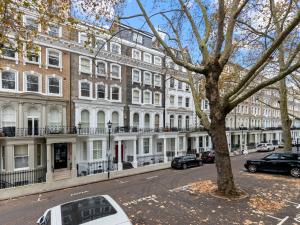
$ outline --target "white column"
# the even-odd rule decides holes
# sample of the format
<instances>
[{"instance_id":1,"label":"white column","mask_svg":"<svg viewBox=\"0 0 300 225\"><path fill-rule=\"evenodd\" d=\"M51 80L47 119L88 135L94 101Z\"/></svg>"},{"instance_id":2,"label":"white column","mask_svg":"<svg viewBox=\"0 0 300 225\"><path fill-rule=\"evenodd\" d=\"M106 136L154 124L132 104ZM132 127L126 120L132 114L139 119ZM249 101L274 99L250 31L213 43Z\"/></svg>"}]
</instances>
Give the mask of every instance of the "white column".
<instances>
[{"instance_id":1,"label":"white column","mask_svg":"<svg viewBox=\"0 0 300 225\"><path fill-rule=\"evenodd\" d=\"M77 175L77 170L76 168L77 164L76 153L77 155L76 147L76 143L72 143L72 169L71 167L72 173L72 177L76 177Z\"/></svg>"},{"instance_id":2,"label":"white column","mask_svg":"<svg viewBox=\"0 0 300 225\"><path fill-rule=\"evenodd\" d=\"M178 136L176 136L175 141L175 157L179 156L178 155Z\"/></svg>"},{"instance_id":3,"label":"white column","mask_svg":"<svg viewBox=\"0 0 300 225\"><path fill-rule=\"evenodd\" d=\"M187 149L186 145L187 139L186 135L183 139L183 150L186 154Z\"/></svg>"},{"instance_id":4,"label":"white column","mask_svg":"<svg viewBox=\"0 0 300 225\"><path fill-rule=\"evenodd\" d=\"M136 142L138 141L134 140L133 141L133 167L136 168L137 168L137 161L136 146Z\"/></svg>"},{"instance_id":5,"label":"white column","mask_svg":"<svg viewBox=\"0 0 300 225\"><path fill-rule=\"evenodd\" d=\"M167 163L168 162L167 153L167 140L168 139L164 138L164 147L163 145L164 149L164 163Z\"/></svg>"},{"instance_id":6,"label":"white column","mask_svg":"<svg viewBox=\"0 0 300 225\"><path fill-rule=\"evenodd\" d=\"M62 109L62 124L63 126L67 126L67 115L66 106L63 106ZM71 126L71 125L72 124L68 125Z\"/></svg>"},{"instance_id":7,"label":"white column","mask_svg":"<svg viewBox=\"0 0 300 225\"><path fill-rule=\"evenodd\" d=\"M153 155L153 139L151 136L149 139L149 154L152 155Z\"/></svg>"},{"instance_id":8,"label":"white column","mask_svg":"<svg viewBox=\"0 0 300 225\"><path fill-rule=\"evenodd\" d=\"M13 172L14 170L14 145L6 145L5 148L5 170L8 172Z\"/></svg>"},{"instance_id":9,"label":"white column","mask_svg":"<svg viewBox=\"0 0 300 225\"><path fill-rule=\"evenodd\" d=\"M199 153L199 138L201 137L197 136L196 139L196 152Z\"/></svg>"},{"instance_id":10,"label":"white column","mask_svg":"<svg viewBox=\"0 0 300 225\"><path fill-rule=\"evenodd\" d=\"M23 120L24 116L23 107L23 103L19 103L19 110L18 119L19 117L18 122L18 128L24 128L24 122Z\"/></svg>"},{"instance_id":11,"label":"white column","mask_svg":"<svg viewBox=\"0 0 300 225\"><path fill-rule=\"evenodd\" d=\"M121 145L122 143L119 139L118 144L118 168L119 172L121 170L123 170L122 159L122 154L121 156L122 151L121 150L122 146Z\"/></svg>"},{"instance_id":12,"label":"white column","mask_svg":"<svg viewBox=\"0 0 300 225\"><path fill-rule=\"evenodd\" d=\"M255 148L257 144L257 134L255 132L254 136Z\"/></svg>"},{"instance_id":13,"label":"white column","mask_svg":"<svg viewBox=\"0 0 300 225\"><path fill-rule=\"evenodd\" d=\"M42 104L42 114L41 123L41 127L44 128L46 127L48 120L47 122L47 117L46 104Z\"/></svg>"},{"instance_id":14,"label":"white column","mask_svg":"<svg viewBox=\"0 0 300 225\"><path fill-rule=\"evenodd\" d=\"M87 161L89 162L93 161L93 141L91 140L90 139L87 143Z\"/></svg>"},{"instance_id":15,"label":"white column","mask_svg":"<svg viewBox=\"0 0 300 225\"><path fill-rule=\"evenodd\" d=\"M52 148L51 144L47 144L47 167L46 180L47 182L51 182L53 179L52 164Z\"/></svg>"}]
</instances>

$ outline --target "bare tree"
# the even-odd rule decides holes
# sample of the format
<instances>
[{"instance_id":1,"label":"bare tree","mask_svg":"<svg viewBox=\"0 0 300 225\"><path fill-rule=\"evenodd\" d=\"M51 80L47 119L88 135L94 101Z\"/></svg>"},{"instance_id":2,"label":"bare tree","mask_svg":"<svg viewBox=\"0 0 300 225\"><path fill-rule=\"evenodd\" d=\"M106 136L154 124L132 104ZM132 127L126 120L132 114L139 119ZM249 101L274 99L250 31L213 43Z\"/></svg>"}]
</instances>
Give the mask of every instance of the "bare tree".
<instances>
[{"instance_id":1,"label":"bare tree","mask_svg":"<svg viewBox=\"0 0 300 225\"><path fill-rule=\"evenodd\" d=\"M252 4L250 0L235 0L229 1L219 0L216 6L200 0L195 0L193 4L189 1L182 0L172 1L168 7L170 12L165 12L161 9L164 5L161 2L161 7L155 7L156 10L162 10L159 14L165 22L168 35L168 39L164 40L161 36L145 6L141 0L136 0L141 12L138 16L142 15L153 33L167 54L177 65L185 67L189 72L188 79L181 79L190 85L194 100L196 113L212 138L216 153L217 180L218 188L217 193L227 196L236 196L240 194L235 184L232 171L227 142L225 128L225 121L226 115L240 103L262 89L282 79L293 71L300 67L299 55L286 63L278 74L270 76L266 76L260 83L256 82L254 86L253 84L264 72L268 66L270 60L278 51L278 49L286 38L291 35L294 29L299 27L300 17L300 9L295 9L293 17L289 22L279 33L261 29L260 32L272 36L272 39L267 41L265 49L257 49L252 54L254 55L252 64L247 68L234 85L223 93L220 92L220 84L225 66L230 62L244 66L237 58L246 50L238 45L244 39L248 40L247 44L253 49L257 48L257 43L262 41L262 39L253 38L249 33L245 35L238 33L237 20L242 18L253 9L250 7L258 3L255 0ZM203 92L208 100L210 108L210 116L208 117L201 108L201 104L200 100ZM186 50L184 46L187 40L193 40L195 44L189 44L189 54L185 54ZM172 46L178 48L182 53L182 57L178 58L172 50ZM198 84L200 80L204 80L204 89L199 88ZM189 27L190 31L187 36L187 27Z\"/></svg>"}]
</instances>

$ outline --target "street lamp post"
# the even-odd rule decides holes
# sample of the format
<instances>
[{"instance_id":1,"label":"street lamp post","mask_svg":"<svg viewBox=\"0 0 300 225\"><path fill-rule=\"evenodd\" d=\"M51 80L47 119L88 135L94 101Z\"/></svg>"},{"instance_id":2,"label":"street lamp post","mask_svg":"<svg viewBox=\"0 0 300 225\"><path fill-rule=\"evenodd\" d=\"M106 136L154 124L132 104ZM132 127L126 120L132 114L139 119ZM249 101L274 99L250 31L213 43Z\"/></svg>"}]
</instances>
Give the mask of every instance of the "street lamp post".
<instances>
[{"instance_id":1,"label":"street lamp post","mask_svg":"<svg viewBox=\"0 0 300 225\"><path fill-rule=\"evenodd\" d=\"M108 175L108 180L110 177L110 158L111 152L110 141L111 141L110 139L112 127L112 122L110 121L107 123L109 135L108 140L108 155L107 153L108 157L108 169L107 167Z\"/></svg>"},{"instance_id":2,"label":"street lamp post","mask_svg":"<svg viewBox=\"0 0 300 225\"><path fill-rule=\"evenodd\" d=\"M242 137L241 144L241 151L243 155L244 146L244 142L243 129L243 124L241 124Z\"/></svg>"}]
</instances>

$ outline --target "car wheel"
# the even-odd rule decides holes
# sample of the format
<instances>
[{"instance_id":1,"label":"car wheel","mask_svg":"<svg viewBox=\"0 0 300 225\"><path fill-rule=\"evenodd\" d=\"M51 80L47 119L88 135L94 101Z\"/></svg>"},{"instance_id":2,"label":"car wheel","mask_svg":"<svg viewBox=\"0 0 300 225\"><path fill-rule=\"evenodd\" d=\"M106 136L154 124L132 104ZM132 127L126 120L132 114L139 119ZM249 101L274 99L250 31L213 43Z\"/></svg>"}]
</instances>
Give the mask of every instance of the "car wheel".
<instances>
[{"instance_id":1,"label":"car wheel","mask_svg":"<svg viewBox=\"0 0 300 225\"><path fill-rule=\"evenodd\" d=\"M290 172L291 176L298 178L300 177L300 168L292 168Z\"/></svg>"},{"instance_id":2,"label":"car wheel","mask_svg":"<svg viewBox=\"0 0 300 225\"><path fill-rule=\"evenodd\" d=\"M248 171L252 173L255 173L257 171L257 167L254 165L249 165L248 167Z\"/></svg>"},{"instance_id":3,"label":"car wheel","mask_svg":"<svg viewBox=\"0 0 300 225\"><path fill-rule=\"evenodd\" d=\"M183 164L182 168L185 169L187 169L187 165L185 164Z\"/></svg>"}]
</instances>

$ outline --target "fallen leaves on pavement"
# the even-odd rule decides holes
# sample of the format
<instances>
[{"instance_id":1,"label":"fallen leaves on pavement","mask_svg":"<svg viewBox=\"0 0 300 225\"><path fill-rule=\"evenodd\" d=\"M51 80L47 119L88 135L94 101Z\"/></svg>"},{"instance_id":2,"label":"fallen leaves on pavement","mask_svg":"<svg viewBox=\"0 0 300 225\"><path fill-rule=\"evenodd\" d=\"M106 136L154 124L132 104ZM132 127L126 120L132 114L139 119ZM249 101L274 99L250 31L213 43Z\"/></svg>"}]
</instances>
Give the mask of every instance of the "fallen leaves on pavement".
<instances>
[{"instance_id":1,"label":"fallen leaves on pavement","mask_svg":"<svg viewBox=\"0 0 300 225\"><path fill-rule=\"evenodd\" d=\"M285 205L283 201L275 201L265 198L259 196L255 196L250 198L248 204L253 208L260 211L265 212L273 212L282 209Z\"/></svg>"},{"instance_id":2,"label":"fallen leaves on pavement","mask_svg":"<svg viewBox=\"0 0 300 225\"><path fill-rule=\"evenodd\" d=\"M204 181L199 181L189 184L188 191L191 193L197 194L202 193L209 193L213 190L216 189L216 184L214 183L210 180L202 180Z\"/></svg>"}]
</instances>

